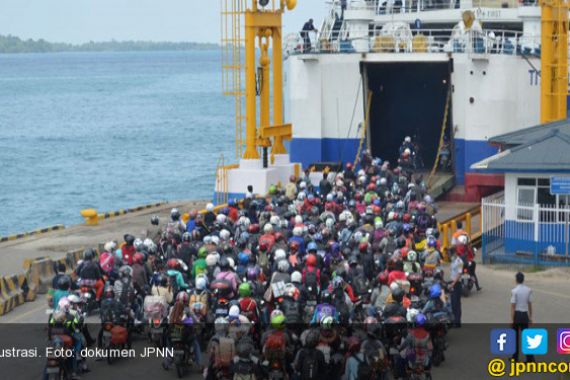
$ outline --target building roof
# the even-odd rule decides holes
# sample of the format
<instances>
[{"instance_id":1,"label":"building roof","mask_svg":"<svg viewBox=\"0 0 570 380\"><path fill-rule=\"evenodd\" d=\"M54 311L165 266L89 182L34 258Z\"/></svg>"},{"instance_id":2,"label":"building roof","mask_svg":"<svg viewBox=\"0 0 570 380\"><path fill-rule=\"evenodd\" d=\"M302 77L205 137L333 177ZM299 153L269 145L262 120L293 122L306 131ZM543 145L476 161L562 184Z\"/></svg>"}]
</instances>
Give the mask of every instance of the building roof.
<instances>
[{"instance_id":1,"label":"building roof","mask_svg":"<svg viewBox=\"0 0 570 380\"><path fill-rule=\"evenodd\" d=\"M570 119L566 119L559 121L539 125L519 130L490 138L488 143L503 145L509 147L528 143L536 140L550 133L554 130L558 130L559 132L570 136Z\"/></svg>"},{"instance_id":2,"label":"building roof","mask_svg":"<svg viewBox=\"0 0 570 380\"><path fill-rule=\"evenodd\" d=\"M530 142L527 142L510 149L506 150L472 165L471 169L492 172L566 172L570 171L570 131L562 131L557 128L549 128L548 132L535 135L537 138Z\"/></svg>"}]
</instances>

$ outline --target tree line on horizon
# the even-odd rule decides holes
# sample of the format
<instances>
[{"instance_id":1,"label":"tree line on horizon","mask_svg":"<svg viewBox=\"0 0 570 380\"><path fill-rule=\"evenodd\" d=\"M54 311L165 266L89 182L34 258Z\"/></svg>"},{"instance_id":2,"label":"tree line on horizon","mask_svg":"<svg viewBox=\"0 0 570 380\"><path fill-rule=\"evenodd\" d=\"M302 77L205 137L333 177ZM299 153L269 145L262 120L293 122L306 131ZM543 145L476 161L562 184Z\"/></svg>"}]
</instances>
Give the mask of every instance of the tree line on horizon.
<instances>
[{"instance_id":1,"label":"tree line on horizon","mask_svg":"<svg viewBox=\"0 0 570 380\"><path fill-rule=\"evenodd\" d=\"M142 41L117 41L113 40L104 42L95 42L91 41L83 44L57 43L49 42L43 39L34 40L32 39L23 40L18 37L10 35L0 35L0 54L19 53L38 53L61 52L91 52L114 51L174 51L197 50L210 50L219 48L219 44L207 43L185 42L164 42Z\"/></svg>"}]
</instances>

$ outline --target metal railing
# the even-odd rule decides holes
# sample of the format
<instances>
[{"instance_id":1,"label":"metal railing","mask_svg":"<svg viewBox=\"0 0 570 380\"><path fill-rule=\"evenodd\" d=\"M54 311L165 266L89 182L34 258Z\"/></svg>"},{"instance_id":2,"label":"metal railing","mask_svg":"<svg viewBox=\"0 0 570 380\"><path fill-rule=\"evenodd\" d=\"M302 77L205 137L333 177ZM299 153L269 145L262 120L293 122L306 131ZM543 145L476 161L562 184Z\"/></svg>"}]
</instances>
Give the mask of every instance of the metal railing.
<instances>
[{"instance_id":1,"label":"metal railing","mask_svg":"<svg viewBox=\"0 0 570 380\"><path fill-rule=\"evenodd\" d=\"M539 265L570 265L569 247L570 239L570 206L523 204L506 205L502 192L497 196L482 199L482 244L483 260L487 262L514 262Z\"/></svg>"},{"instance_id":2,"label":"metal railing","mask_svg":"<svg viewBox=\"0 0 570 380\"><path fill-rule=\"evenodd\" d=\"M438 222L438 229L440 232L441 252L446 260L448 257L448 252L454 243L453 236L458 229L458 223L463 224L463 230L466 231L470 242L474 245L478 245L481 238L481 228L482 224L481 215L481 206L476 206L462 213L444 221Z\"/></svg>"}]
</instances>

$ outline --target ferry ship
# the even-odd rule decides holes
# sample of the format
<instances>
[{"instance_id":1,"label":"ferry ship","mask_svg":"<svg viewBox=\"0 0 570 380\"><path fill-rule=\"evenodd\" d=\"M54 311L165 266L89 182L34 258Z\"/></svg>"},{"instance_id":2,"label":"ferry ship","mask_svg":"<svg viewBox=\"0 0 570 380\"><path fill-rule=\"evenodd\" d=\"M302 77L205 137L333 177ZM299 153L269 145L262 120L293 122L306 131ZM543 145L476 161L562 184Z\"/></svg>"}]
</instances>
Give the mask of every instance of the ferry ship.
<instances>
[{"instance_id":1,"label":"ferry ship","mask_svg":"<svg viewBox=\"0 0 570 380\"><path fill-rule=\"evenodd\" d=\"M289 152L287 162L299 163L303 169L317 163L353 162L361 149L368 149L373 156L396 163L399 147L405 136L411 136L418 146L421 165L429 172L438 156L443 140L449 144L453 185L461 190L460 200L475 201L503 186L503 176L477 173L470 168L472 164L496 153L498 149L488 144L487 138L538 124L540 120L541 9L537 3L501 0L335 0L327 3L328 12L317 33L295 33L284 38L283 71L283 97L284 119L290 123L292 135L286 146ZM230 179L229 190L217 184L216 191L231 196L243 196L245 185ZM304 38L310 35L310 45Z\"/></svg>"}]
</instances>

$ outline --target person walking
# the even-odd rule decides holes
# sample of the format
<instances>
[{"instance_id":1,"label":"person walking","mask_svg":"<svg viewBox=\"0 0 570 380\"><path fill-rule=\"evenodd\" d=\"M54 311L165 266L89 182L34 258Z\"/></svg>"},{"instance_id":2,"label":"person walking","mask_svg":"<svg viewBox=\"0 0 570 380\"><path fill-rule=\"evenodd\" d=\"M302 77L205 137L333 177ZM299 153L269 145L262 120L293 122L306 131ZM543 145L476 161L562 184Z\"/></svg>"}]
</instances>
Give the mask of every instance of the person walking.
<instances>
[{"instance_id":1,"label":"person walking","mask_svg":"<svg viewBox=\"0 0 570 380\"><path fill-rule=\"evenodd\" d=\"M462 315L461 304L462 290L461 277L463 270L464 263L462 259L452 250L453 254L451 264L451 282L450 286L451 298L451 302L452 310L454 318L454 327L461 328L461 313Z\"/></svg>"},{"instance_id":2,"label":"person walking","mask_svg":"<svg viewBox=\"0 0 570 380\"><path fill-rule=\"evenodd\" d=\"M520 345L519 339L521 331L529 327L532 322L532 303L533 297L532 290L524 284L524 274L520 272L515 274L516 285L511 292L511 319L513 328L516 333L516 350L512 358L514 361L518 361L519 357ZM534 355L527 355L526 358L527 362L534 362Z\"/></svg>"}]
</instances>

